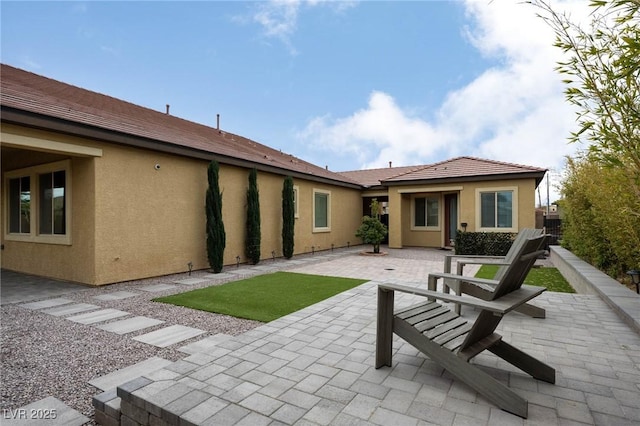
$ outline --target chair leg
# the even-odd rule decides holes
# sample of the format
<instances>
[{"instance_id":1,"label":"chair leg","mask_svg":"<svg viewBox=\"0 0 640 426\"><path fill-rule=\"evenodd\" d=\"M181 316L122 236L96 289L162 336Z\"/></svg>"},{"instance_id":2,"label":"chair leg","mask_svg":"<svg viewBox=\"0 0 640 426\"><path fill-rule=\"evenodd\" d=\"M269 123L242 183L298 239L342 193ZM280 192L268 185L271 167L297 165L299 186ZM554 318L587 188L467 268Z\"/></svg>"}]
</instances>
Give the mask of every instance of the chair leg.
<instances>
[{"instance_id":1,"label":"chair leg","mask_svg":"<svg viewBox=\"0 0 640 426\"><path fill-rule=\"evenodd\" d=\"M519 368L533 377L539 380L554 384L555 382L555 369L511 345L503 341L501 341L488 348L489 351L513 365Z\"/></svg>"},{"instance_id":2,"label":"chair leg","mask_svg":"<svg viewBox=\"0 0 640 426\"><path fill-rule=\"evenodd\" d=\"M443 288L446 289L446 293L449 293L449 289L453 290L453 291L457 296L461 296L460 283L458 280L450 279L443 279ZM454 303L454 310L456 314L460 315L461 309L461 305L458 303Z\"/></svg>"},{"instance_id":3,"label":"chair leg","mask_svg":"<svg viewBox=\"0 0 640 426\"><path fill-rule=\"evenodd\" d=\"M546 310L537 306L527 303L515 309L516 311L534 318L546 318Z\"/></svg>"},{"instance_id":4,"label":"chair leg","mask_svg":"<svg viewBox=\"0 0 640 426\"><path fill-rule=\"evenodd\" d=\"M385 290L378 288L377 326L376 345L376 359L375 368L377 369L383 366L387 366L391 367L392 363L393 322L394 300L394 291Z\"/></svg>"},{"instance_id":5,"label":"chair leg","mask_svg":"<svg viewBox=\"0 0 640 426\"><path fill-rule=\"evenodd\" d=\"M397 319L394 323L394 330L396 334L411 344L445 369L452 375L472 388L501 409L524 418L528 416L528 401L483 371L475 365L471 364L457 356L452 352L427 338L405 321Z\"/></svg>"}]
</instances>

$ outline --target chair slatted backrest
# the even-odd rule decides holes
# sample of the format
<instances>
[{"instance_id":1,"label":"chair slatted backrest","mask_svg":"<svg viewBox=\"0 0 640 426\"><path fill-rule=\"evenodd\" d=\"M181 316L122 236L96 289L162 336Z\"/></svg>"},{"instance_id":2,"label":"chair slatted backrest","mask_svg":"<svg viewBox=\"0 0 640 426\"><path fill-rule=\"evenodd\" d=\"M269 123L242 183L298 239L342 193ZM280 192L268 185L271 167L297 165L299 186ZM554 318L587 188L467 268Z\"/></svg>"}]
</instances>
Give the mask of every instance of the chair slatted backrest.
<instances>
[{"instance_id":1,"label":"chair slatted backrest","mask_svg":"<svg viewBox=\"0 0 640 426\"><path fill-rule=\"evenodd\" d=\"M534 238L527 239L517 252L515 259L510 265L506 266L505 273L499 283L494 290L492 300L496 300L503 296L520 288L536 259L543 252L539 249L544 245L546 239L546 235L542 235ZM497 315L487 310L482 310L476 319L471 329L458 349L458 353L461 354L471 350L479 344L482 340L491 336L502 319L502 315Z\"/></svg>"},{"instance_id":2,"label":"chair slatted backrest","mask_svg":"<svg viewBox=\"0 0 640 426\"><path fill-rule=\"evenodd\" d=\"M542 249L546 239L546 235L540 235L536 237L526 239L516 254L515 258L509 265L505 266L504 272L493 292L492 300L496 300L504 295L516 290L521 287L526 277L539 255L543 253Z\"/></svg>"},{"instance_id":3,"label":"chair slatted backrest","mask_svg":"<svg viewBox=\"0 0 640 426\"><path fill-rule=\"evenodd\" d=\"M518 252L527 239L533 238L542 235L542 229L525 228L518 233L504 259L504 263L512 263L516 258ZM507 266L505 265L499 267L494 277L495 280L501 280L503 276L506 272Z\"/></svg>"}]
</instances>

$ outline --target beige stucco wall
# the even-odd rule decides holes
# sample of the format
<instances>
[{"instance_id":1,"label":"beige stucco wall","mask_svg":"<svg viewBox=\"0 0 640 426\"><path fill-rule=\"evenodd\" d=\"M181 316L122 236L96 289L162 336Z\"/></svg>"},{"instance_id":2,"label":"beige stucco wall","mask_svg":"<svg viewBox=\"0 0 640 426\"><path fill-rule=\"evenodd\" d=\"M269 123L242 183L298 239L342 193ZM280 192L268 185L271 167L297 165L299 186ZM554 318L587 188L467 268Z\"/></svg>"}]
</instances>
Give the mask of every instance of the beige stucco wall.
<instances>
[{"instance_id":1,"label":"beige stucco wall","mask_svg":"<svg viewBox=\"0 0 640 426\"><path fill-rule=\"evenodd\" d=\"M294 184L299 187L298 192L299 201L298 206L299 216L296 220L295 229L295 253L307 253L313 250L317 251L330 249L332 244L337 248L352 245L362 244L361 240L355 237L355 233L360 224L362 216L362 199L360 190L334 186L307 181L294 179ZM330 191L331 208L330 231L326 232L322 231L314 232L313 227L313 206L314 190Z\"/></svg>"},{"instance_id":2,"label":"beige stucco wall","mask_svg":"<svg viewBox=\"0 0 640 426\"><path fill-rule=\"evenodd\" d=\"M2 266L9 269L50 277L97 285L188 271L189 261L195 270L209 268L206 255L204 202L207 185L207 161L141 149L3 125L3 130L41 140L45 147L48 140L100 149L102 156L94 158L36 152L31 150L3 150L3 172L71 158L71 245L57 245L27 242L6 241L6 202L2 209L3 239ZM299 214L295 226L295 254L321 250L358 243L354 235L361 218L361 196L359 190L294 179L299 192ZM224 260L225 265L235 265L237 256L245 263L244 248L248 168L220 164L220 187L223 192L223 219L227 236ZM258 171L261 213L261 258L282 257L281 228L282 224L281 195L284 176ZM331 192L331 232L313 232L312 200L314 188ZM5 200L3 179L2 199Z\"/></svg>"},{"instance_id":3,"label":"beige stucco wall","mask_svg":"<svg viewBox=\"0 0 640 426\"><path fill-rule=\"evenodd\" d=\"M95 283L94 259L95 235L94 236L95 219L93 206L95 201L94 159L86 157L74 157L62 154L19 150L2 150L2 170L3 176L1 188L2 214L0 221L2 225L2 243L4 247L1 256L2 267L12 270L26 272L33 274L84 283ZM13 170L55 162L70 159L71 177L71 211L83 220L72 220L71 225L72 245L35 243L8 240L5 236L7 229L7 202L4 174ZM41 139L45 142L49 140L71 143L84 143L84 141L40 131L27 130L14 126L2 124L3 135L9 133Z\"/></svg>"},{"instance_id":4,"label":"beige stucco wall","mask_svg":"<svg viewBox=\"0 0 640 426\"><path fill-rule=\"evenodd\" d=\"M96 227L96 284L101 284L187 271L189 261L195 270L207 267L204 234L204 197L206 186L206 162L177 156L110 144L102 144L103 157L96 160L95 174L96 186Z\"/></svg>"},{"instance_id":5,"label":"beige stucco wall","mask_svg":"<svg viewBox=\"0 0 640 426\"><path fill-rule=\"evenodd\" d=\"M187 263L192 261L194 269L207 269L209 265L206 255L204 198L207 186L207 162L124 147L105 147L102 160L96 174L101 190L95 206L98 212L96 235L97 246L96 261L100 283L117 281L187 271ZM295 254L328 248L333 242L337 247L345 245L357 228L360 216L347 208L361 199L359 191L295 179L294 183L299 189L300 214L295 225ZM246 196L249 168L220 164L219 185L222 192L222 207L226 236L224 265L236 265L238 255L241 263L246 262L245 249ZM282 216L281 212L283 175L258 171L258 179L261 219L261 259L265 260L282 256L282 242L281 238ZM312 189L318 187L332 191L332 230L327 233L312 233L311 212ZM155 164L159 164L161 169L155 170Z\"/></svg>"},{"instance_id":6,"label":"beige stucco wall","mask_svg":"<svg viewBox=\"0 0 640 426\"><path fill-rule=\"evenodd\" d=\"M482 231L478 226L477 201L478 190L491 190L514 189L517 194L517 221L514 225L515 230L535 227L535 179L514 179L510 180L478 182L468 182L450 185L418 185L394 186L389 188L389 207L390 211L389 222L389 246L393 248L402 248L403 246L440 247L444 245L444 193L458 193L458 229L460 229L460 223L467 222L467 232ZM427 193L440 196L440 230L411 230L412 216L412 198L419 194ZM423 191L417 190L419 186Z\"/></svg>"}]
</instances>

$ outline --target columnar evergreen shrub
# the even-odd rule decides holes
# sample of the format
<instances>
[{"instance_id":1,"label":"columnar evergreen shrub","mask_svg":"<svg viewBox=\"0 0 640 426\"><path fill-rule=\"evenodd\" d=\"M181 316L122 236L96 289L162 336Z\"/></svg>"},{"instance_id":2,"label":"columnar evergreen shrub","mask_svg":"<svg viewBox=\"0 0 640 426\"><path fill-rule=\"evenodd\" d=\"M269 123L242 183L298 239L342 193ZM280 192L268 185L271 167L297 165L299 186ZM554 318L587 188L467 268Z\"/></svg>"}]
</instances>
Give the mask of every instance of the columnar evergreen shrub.
<instances>
[{"instance_id":1,"label":"columnar evergreen shrub","mask_svg":"<svg viewBox=\"0 0 640 426\"><path fill-rule=\"evenodd\" d=\"M214 160L208 165L208 188L206 192L205 208L206 218L206 236L207 254L210 266L216 274L222 272L223 264L224 251L226 243L226 237L222 215L222 195L219 188L219 164Z\"/></svg>"},{"instance_id":2,"label":"columnar evergreen shrub","mask_svg":"<svg viewBox=\"0 0 640 426\"><path fill-rule=\"evenodd\" d=\"M288 259L292 258L294 251L294 236L295 214L294 195L293 180L291 176L287 176L284 180L282 194L282 216L283 220L282 235L282 242L283 256Z\"/></svg>"},{"instance_id":3,"label":"columnar evergreen shrub","mask_svg":"<svg viewBox=\"0 0 640 426\"><path fill-rule=\"evenodd\" d=\"M247 205L246 228L245 254L251 264L257 264L260 260L261 233L260 226L260 214L259 195L257 183L257 168L252 168L249 173L249 186L247 190Z\"/></svg>"}]
</instances>

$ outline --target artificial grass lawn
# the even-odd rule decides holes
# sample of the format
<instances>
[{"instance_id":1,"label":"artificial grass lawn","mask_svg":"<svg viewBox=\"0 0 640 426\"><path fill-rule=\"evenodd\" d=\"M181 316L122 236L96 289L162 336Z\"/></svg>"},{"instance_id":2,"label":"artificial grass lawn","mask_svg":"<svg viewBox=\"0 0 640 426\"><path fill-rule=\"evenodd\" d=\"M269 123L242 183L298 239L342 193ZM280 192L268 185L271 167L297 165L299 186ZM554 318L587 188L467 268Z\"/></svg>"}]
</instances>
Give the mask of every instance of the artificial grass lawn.
<instances>
[{"instance_id":1,"label":"artificial grass lawn","mask_svg":"<svg viewBox=\"0 0 640 426\"><path fill-rule=\"evenodd\" d=\"M285 272L276 272L226 284L204 288L170 296L154 299L157 302L167 303L205 311L229 315L235 317L268 322L316 303L337 294L362 284L368 280L322 276Z\"/></svg>"},{"instance_id":2,"label":"artificial grass lawn","mask_svg":"<svg viewBox=\"0 0 640 426\"><path fill-rule=\"evenodd\" d=\"M570 293L575 293L575 291L557 269L552 267L541 267L537 268L532 268L524 282L529 285L540 286L546 287L550 291ZM475 277L492 279L500 266L493 265L482 265Z\"/></svg>"}]
</instances>

